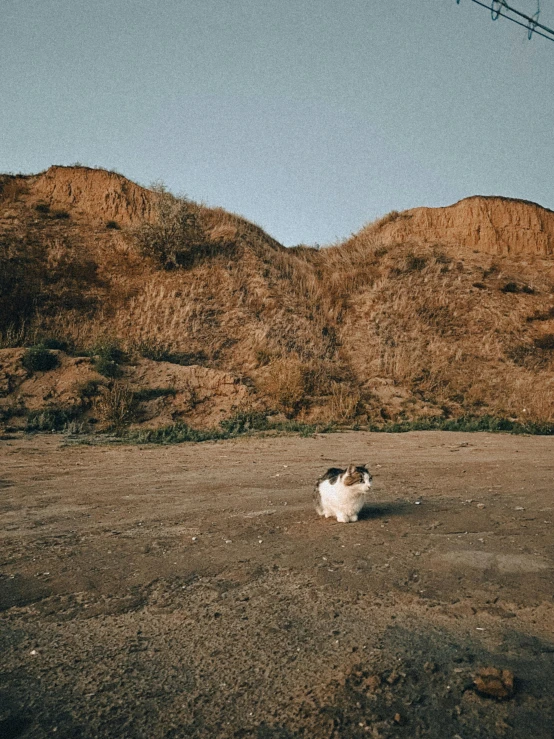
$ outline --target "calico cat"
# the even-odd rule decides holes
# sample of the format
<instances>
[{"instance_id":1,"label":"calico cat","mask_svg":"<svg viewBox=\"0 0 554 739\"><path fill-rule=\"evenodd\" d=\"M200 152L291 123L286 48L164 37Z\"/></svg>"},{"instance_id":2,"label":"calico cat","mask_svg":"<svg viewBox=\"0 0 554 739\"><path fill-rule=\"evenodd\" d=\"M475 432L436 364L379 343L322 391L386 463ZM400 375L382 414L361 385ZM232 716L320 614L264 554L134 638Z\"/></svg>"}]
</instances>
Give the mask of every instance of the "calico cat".
<instances>
[{"instance_id":1,"label":"calico cat","mask_svg":"<svg viewBox=\"0 0 554 739\"><path fill-rule=\"evenodd\" d=\"M359 466L349 465L347 469L331 468L317 481L314 493L314 502L317 513L326 517L336 517L338 522L354 522L358 520L358 516L366 501L366 496L371 487L372 476L365 466Z\"/></svg>"}]
</instances>

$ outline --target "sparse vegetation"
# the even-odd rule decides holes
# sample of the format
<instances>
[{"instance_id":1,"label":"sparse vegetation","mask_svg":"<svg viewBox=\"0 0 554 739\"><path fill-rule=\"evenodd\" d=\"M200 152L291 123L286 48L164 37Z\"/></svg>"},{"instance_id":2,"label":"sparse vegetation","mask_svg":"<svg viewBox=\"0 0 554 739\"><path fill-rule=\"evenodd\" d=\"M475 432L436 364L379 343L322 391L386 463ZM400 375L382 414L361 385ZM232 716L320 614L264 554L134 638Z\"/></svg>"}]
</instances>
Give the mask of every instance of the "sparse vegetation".
<instances>
[{"instance_id":1,"label":"sparse vegetation","mask_svg":"<svg viewBox=\"0 0 554 739\"><path fill-rule=\"evenodd\" d=\"M207 355L202 351L190 353L184 352L175 352L166 346L148 341L146 342L140 342L132 348L139 355L157 362L167 362L183 366L189 366L195 364L204 364L207 360Z\"/></svg>"},{"instance_id":2,"label":"sparse vegetation","mask_svg":"<svg viewBox=\"0 0 554 739\"><path fill-rule=\"evenodd\" d=\"M465 416L455 419L448 419L441 417L433 417L411 421L403 421L379 425L370 425L369 430L390 433L400 433L412 431L433 430L468 432L490 432L494 433L503 432L515 434L554 435L554 423L545 423L529 422L523 423L510 419L485 415L483 416Z\"/></svg>"},{"instance_id":3,"label":"sparse vegetation","mask_svg":"<svg viewBox=\"0 0 554 739\"><path fill-rule=\"evenodd\" d=\"M145 430L127 431L119 435L119 439L126 442L142 444L150 443L157 444L170 444L222 440L254 432L282 432L297 433L303 436L310 436L316 433L326 433L336 430L334 426L329 424L309 424L296 421L290 421L282 423L273 423L263 415L244 413L240 413L235 416L222 422L219 428L209 429L195 429L184 423L178 423L162 428Z\"/></svg>"},{"instance_id":4,"label":"sparse vegetation","mask_svg":"<svg viewBox=\"0 0 554 739\"><path fill-rule=\"evenodd\" d=\"M58 432L63 430L67 424L76 419L79 413L79 408L64 408L55 406L29 412L26 422L26 431L54 431Z\"/></svg>"},{"instance_id":5,"label":"sparse vegetation","mask_svg":"<svg viewBox=\"0 0 554 739\"><path fill-rule=\"evenodd\" d=\"M493 257L463 245L405 237L395 244L390 235L410 228L411 219L393 212L387 218L399 226L381 232L374 223L340 244L318 249L302 246L287 251L257 226L237 216L175 198L161 188L150 194L143 192L146 220L157 207L157 221L138 226L102 243L97 223L113 228L109 209L78 218L66 229L53 213L36 207L52 200L48 190L26 200L26 180L1 178L2 194L15 190L0 206L19 215L0 234L0 348L41 346L43 352L92 356L94 368L108 379L81 391L81 411L89 415L93 399L113 389L112 380L132 380L134 404L167 396L164 413L172 406L171 386L179 387L180 417L200 418L204 406L191 391L189 406L186 376L179 368L149 366L142 358L184 366L198 364L230 373L253 393L257 407L283 412L290 423L312 424L315 418L339 424L409 424L430 416L449 420L471 417L510 419L526 425L554 423L554 373L552 283L550 273L531 256L524 261L500 250ZM219 434L268 425L255 415L231 419L235 429L218 429ZM138 389L133 378L146 372L151 373L153 388ZM134 184L120 180L122 203ZM116 423L123 427L134 413L124 412ZM116 175L110 175L110 187L117 186ZM154 403L139 418L146 419Z\"/></svg>"},{"instance_id":6,"label":"sparse vegetation","mask_svg":"<svg viewBox=\"0 0 554 739\"><path fill-rule=\"evenodd\" d=\"M552 306L545 311L537 310L531 315L527 317L526 320L527 322L540 321L545 321L554 320L554 306Z\"/></svg>"},{"instance_id":7,"label":"sparse vegetation","mask_svg":"<svg viewBox=\"0 0 554 739\"><path fill-rule=\"evenodd\" d=\"M190 265L204 240L197 216L197 207L191 202L184 198L177 198L167 192L163 188L159 188L157 194L157 219L155 223L147 223L137 230L135 235L140 253L151 258L161 267L166 270Z\"/></svg>"},{"instance_id":8,"label":"sparse vegetation","mask_svg":"<svg viewBox=\"0 0 554 739\"><path fill-rule=\"evenodd\" d=\"M374 224L376 228L380 228L390 223L395 221L401 217L401 213L396 210L392 210L384 216L377 220Z\"/></svg>"},{"instance_id":9,"label":"sparse vegetation","mask_svg":"<svg viewBox=\"0 0 554 739\"><path fill-rule=\"evenodd\" d=\"M136 408L136 399L133 391L127 383L117 380L112 383L110 387L103 387L98 398L96 399L95 408L101 422L107 429L121 430L133 420Z\"/></svg>"},{"instance_id":10,"label":"sparse vegetation","mask_svg":"<svg viewBox=\"0 0 554 739\"><path fill-rule=\"evenodd\" d=\"M22 365L29 373L40 372L46 372L52 370L59 365L59 357L42 344L28 348L22 358Z\"/></svg>"},{"instance_id":11,"label":"sparse vegetation","mask_svg":"<svg viewBox=\"0 0 554 739\"><path fill-rule=\"evenodd\" d=\"M107 229L116 230L120 230L120 227L118 223L114 220L108 220L106 223L106 227Z\"/></svg>"},{"instance_id":12,"label":"sparse vegetation","mask_svg":"<svg viewBox=\"0 0 554 739\"><path fill-rule=\"evenodd\" d=\"M511 281L504 285L500 290L504 293L515 293L534 294L534 289L530 286L525 284L523 285L519 285L515 282Z\"/></svg>"},{"instance_id":13,"label":"sparse vegetation","mask_svg":"<svg viewBox=\"0 0 554 739\"><path fill-rule=\"evenodd\" d=\"M330 417L334 422L343 424L352 421L356 416L360 406L361 400L361 394L357 388L353 388L341 383L333 382L332 386L330 402Z\"/></svg>"},{"instance_id":14,"label":"sparse vegetation","mask_svg":"<svg viewBox=\"0 0 554 739\"><path fill-rule=\"evenodd\" d=\"M126 359L126 355L121 348L118 342L108 342L97 345L92 351L95 356L94 363L94 367L98 373L108 378L115 379L122 377L123 372L120 366Z\"/></svg>"},{"instance_id":15,"label":"sparse vegetation","mask_svg":"<svg viewBox=\"0 0 554 739\"><path fill-rule=\"evenodd\" d=\"M534 345L537 349L549 352L554 352L554 334L550 333L542 336L534 340Z\"/></svg>"},{"instance_id":16,"label":"sparse vegetation","mask_svg":"<svg viewBox=\"0 0 554 739\"><path fill-rule=\"evenodd\" d=\"M270 365L267 373L260 381L260 387L273 406L290 416L297 412L306 400L306 387L308 370L307 365L292 357L275 361Z\"/></svg>"}]
</instances>

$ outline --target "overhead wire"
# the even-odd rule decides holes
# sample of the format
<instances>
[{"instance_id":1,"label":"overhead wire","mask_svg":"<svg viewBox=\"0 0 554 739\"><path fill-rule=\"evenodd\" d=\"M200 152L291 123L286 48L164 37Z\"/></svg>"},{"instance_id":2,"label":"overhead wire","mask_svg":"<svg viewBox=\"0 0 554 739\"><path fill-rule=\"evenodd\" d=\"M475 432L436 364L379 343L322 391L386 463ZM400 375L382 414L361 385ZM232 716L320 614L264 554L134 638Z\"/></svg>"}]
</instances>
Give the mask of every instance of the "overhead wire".
<instances>
[{"instance_id":1,"label":"overhead wire","mask_svg":"<svg viewBox=\"0 0 554 739\"><path fill-rule=\"evenodd\" d=\"M499 17L507 19L524 28L528 31L528 38L531 39L534 33L550 41L554 41L554 30L538 22L538 18L540 13L540 7L539 2L537 11L533 17L529 16L516 9L509 6L505 0L492 0L492 4L490 5L479 0L470 0L474 3L489 10L491 14L492 19L495 20ZM502 12L502 8L528 21L524 23ZM460 0L455 0L459 4Z\"/></svg>"}]
</instances>

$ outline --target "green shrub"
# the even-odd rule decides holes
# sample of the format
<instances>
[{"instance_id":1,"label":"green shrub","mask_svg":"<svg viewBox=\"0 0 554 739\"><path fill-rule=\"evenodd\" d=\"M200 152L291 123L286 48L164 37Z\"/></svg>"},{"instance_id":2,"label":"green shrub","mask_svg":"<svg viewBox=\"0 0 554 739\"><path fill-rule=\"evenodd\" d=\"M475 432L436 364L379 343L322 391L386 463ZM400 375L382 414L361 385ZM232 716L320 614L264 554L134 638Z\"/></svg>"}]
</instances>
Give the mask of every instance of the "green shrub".
<instances>
[{"instance_id":1,"label":"green shrub","mask_svg":"<svg viewBox=\"0 0 554 739\"><path fill-rule=\"evenodd\" d=\"M68 211L62 210L55 210L50 212L53 218L61 220L69 219L70 215Z\"/></svg>"},{"instance_id":2,"label":"green shrub","mask_svg":"<svg viewBox=\"0 0 554 739\"><path fill-rule=\"evenodd\" d=\"M197 217L197 206L193 203L184 198L176 198L163 188L158 188L157 217L156 223L145 224L134 233L140 253L151 258L162 268L168 270L189 265L193 260L200 247L204 244L205 239Z\"/></svg>"},{"instance_id":3,"label":"green shrub","mask_svg":"<svg viewBox=\"0 0 554 739\"><path fill-rule=\"evenodd\" d=\"M515 434L554 435L554 424L530 422L524 423L510 419L486 415L482 416L464 416L456 418L433 417L411 421L404 421L380 425L370 424L368 430L392 433L399 433L418 430L422 431L433 430L474 432L507 432Z\"/></svg>"},{"instance_id":4,"label":"green shrub","mask_svg":"<svg viewBox=\"0 0 554 739\"><path fill-rule=\"evenodd\" d=\"M85 407L89 407L92 399L98 396L100 391L100 383L96 380L89 380L81 385L78 389L78 394L80 398L82 403Z\"/></svg>"},{"instance_id":5,"label":"green shrub","mask_svg":"<svg viewBox=\"0 0 554 739\"><path fill-rule=\"evenodd\" d=\"M45 215L49 213L50 209L49 205L45 203L37 203L35 207L35 209L37 212Z\"/></svg>"},{"instance_id":6,"label":"green shrub","mask_svg":"<svg viewBox=\"0 0 554 739\"><path fill-rule=\"evenodd\" d=\"M22 359L22 363L25 369L30 373L40 371L45 372L53 369L58 366L59 362L58 356L52 352L42 344L27 348Z\"/></svg>"},{"instance_id":7,"label":"green shrub","mask_svg":"<svg viewBox=\"0 0 554 739\"><path fill-rule=\"evenodd\" d=\"M46 337L41 340L41 345L51 350L59 350L67 352L69 348L68 342L64 341L51 337Z\"/></svg>"},{"instance_id":8,"label":"green shrub","mask_svg":"<svg viewBox=\"0 0 554 739\"><path fill-rule=\"evenodd\" d=\"M427 259L423 256L419 256L413 253L409 253L406 258L405 271L408 272L416 271L420 271L424 269L427 263Z\"/></svg>"},{"instance_id":9,"label":"green shrub","mask_svg":"<svg viewBox=\"0 0 554 739\"><path fill-rule=\"evenodd\" d=\"M106 227L107 229L120 230L120 226L119 225L116 221L112 220L108 220L106 223Z\"/></svg>"},{"instance_id":10,"label":"green shrub","mask_svg":"<svg viewBox=\"0 0 554 739\"><path fill-rule=\"evenodd\" d=\"M520 287L516 282L510 281L501 288L501 292L506 293L517 293L534 294L535 290L530 286L526 284Z\"/></svg>"},{"instance_id":11,"label":"green shrub","mask_svg":"<svg viewBox=\"0 0 554 739\"><path fill-rule=\"evenodd\" d=\"M120 364L127 360L127 356L117 342L107 342L96 346L93 350L94 360L93 365L97 372L111 379L116 379L121 377L123 373Z\"/></svg>"},{"instance_id":12,"label":"green shrub","mask_svg":"<svg viewBox=\"0 0 554 739\"><path fill-rule=\"evenodd\" d=\"M66 425L75 419L79 412L76 408L51 407L44 409L31 411L27 418L26 427L26 431L62 431Z\"/></svg>"},{"instance_id":13,"label":"green shrub","mask_svg":"<svg viewBox=\"0 0 554 739\"><path fill-rule=\"evenodd\" d=\"M95 360L93 364L95 370L100 374L110 379L117 379L122 377L123 373L121 368L118 363L103 356L98 356Z\"/></svg>"},{"instance_id":14,"label":"green shrub","mask_svg":"<svg viewBox=\"0 0 554 739\"><path fill-rule=\"evenodd\" d=\"M541 337L535 339L534 342L535 347L541 350L546 351L554 351L554 334L546 334Z\"/></svg>"},{"instance_id":15,"label":"green shrub","mask_svg":"<svg viewBox=\"0 0 554 739\"><path fill-rule=\"evenodd\" d=\"M266 413L247 411L245 412L239 412L230 418L221 421L220 426L223 432L232 436L238 435L253 430L267 430L270 426Z\"/></svg>"}]
</instances>

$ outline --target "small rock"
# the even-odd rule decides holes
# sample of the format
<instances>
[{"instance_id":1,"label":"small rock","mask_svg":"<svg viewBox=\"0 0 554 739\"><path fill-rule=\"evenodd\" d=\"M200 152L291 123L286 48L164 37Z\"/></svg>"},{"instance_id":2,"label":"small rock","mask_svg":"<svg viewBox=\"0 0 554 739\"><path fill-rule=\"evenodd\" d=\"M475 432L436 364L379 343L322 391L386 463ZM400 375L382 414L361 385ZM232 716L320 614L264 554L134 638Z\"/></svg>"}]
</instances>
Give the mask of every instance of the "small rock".
<instances>
[{"instance_id":1,"label":"small rock","mask_svg":"<svg viewBox=\"0 0 554 739\"><path fill-rule=\"evenodd\" d=\"M402 722L402 718L400 714L398 713L397 712L394 716L394 722L397 724L401 724Z\"/></svg>"},{"instance_id":2,"label":"small rock","mask_svg":"<svg viewBox=\"0 0 554 739\"><path fill-rule=\"evenodd\" d=\"M524 507L520 506L516 506L515 509L517 511L524 511L525 509Z\"/></svg>"},{"instance_id":3,"label":"small rock","mask_svg":"<svg viewBox=\"0 0 554 739\"><path fill-rule=\"evenodd\" d=\"M478 503L476 508L483 509L486 507L485 504L481 503Z\"/></svg>"},{"instance_id":4,"label":"small rock","mask_svg":"<svg viewBox=\"0 0 554 739\"><path fill-rule=\"evenodd\" d=\"M500 700L511 698L514 693L514 674L508 670L502 670L492 667L481 668L477 673L474 679L475 690L482 695L495 698Z\"/></svg>"},{"instance_id":5,"label":"small rock","mask_svg":"<svg viewBox=\"0 0 554 739\"><path fill-rule=\"evenodd\" d=\"M369 692L375 692L381 683L381 678L377 675L371 675L364 680L362 684L362 688Z\"/></svg>"}]
</instances>

